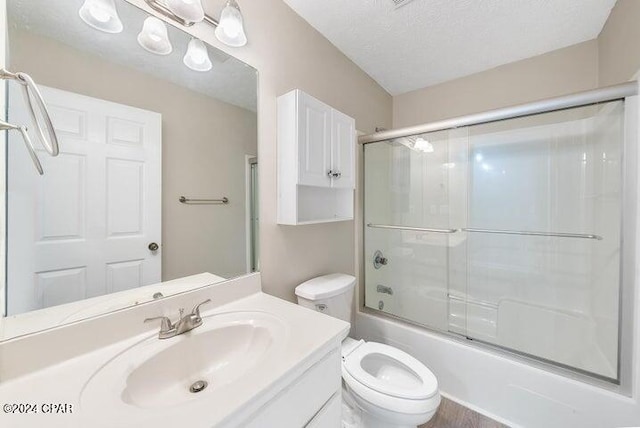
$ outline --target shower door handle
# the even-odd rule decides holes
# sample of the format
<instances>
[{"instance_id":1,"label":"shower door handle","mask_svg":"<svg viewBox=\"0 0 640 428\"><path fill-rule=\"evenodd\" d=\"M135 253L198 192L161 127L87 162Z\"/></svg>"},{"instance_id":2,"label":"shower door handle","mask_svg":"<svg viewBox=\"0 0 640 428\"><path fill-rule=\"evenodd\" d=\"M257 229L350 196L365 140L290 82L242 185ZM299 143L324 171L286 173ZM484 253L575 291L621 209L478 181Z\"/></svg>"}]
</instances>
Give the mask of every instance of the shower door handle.
<instances>
[{"instance_id":1,"label":"shower door handle","mask_svg":"<svg viewBox=\"0 0 640 428\"><path fill-rule=\"evenodd\" d=\"M439 233L448 234L453 234L466 229L448 229L428 228L408 226L387 225L381 224L376 224L368 223L366 227L383 229L400 230L423 232Z\"/></svg>"}]
</instances>

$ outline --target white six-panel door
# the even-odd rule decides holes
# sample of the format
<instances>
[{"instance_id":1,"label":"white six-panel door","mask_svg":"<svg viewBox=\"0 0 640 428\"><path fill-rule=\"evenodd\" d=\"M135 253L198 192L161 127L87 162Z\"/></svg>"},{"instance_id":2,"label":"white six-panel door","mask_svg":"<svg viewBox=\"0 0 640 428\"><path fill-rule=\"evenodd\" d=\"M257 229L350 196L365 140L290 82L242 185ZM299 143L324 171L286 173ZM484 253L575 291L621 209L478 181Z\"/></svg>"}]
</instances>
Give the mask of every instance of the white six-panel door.
<instances>
[{"instance_id":1,"label":"white six-panel door","mask_svg":"<svg viewBox=\"0 0 640 428\"><path fill-rule=\"evenodd\" d=\"M60 156L52 158L42 150L38 151L45 173L44 177L37 174L17 133L10 133L8 148L8 313L14 314L133 288L161 281L161 251L151 252L148 247L151 242L161 243L161 114L51 88L41 87L60 141ZM30 123L20 89L10 84L9 103L9 121L13 123Z\"/></svg>"}]
</instances>

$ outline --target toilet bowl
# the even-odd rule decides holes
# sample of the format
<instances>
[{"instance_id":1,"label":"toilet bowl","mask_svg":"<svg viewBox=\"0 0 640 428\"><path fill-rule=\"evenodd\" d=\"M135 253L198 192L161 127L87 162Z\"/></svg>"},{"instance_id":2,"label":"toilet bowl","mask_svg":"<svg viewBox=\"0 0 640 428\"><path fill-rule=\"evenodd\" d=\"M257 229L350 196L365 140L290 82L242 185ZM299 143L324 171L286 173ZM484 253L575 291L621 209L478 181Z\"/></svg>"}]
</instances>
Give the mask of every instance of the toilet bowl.
<instances>
[{"instance_id":1,"label":"toilet bowl","mask_svg":"<svg viewBox=\"0 0 640 428\"><path fill-rule=\"evenodd\" d=\"M440 404L440 396L436 377L425 365L407 353L396 348L382 343L359 341L348 337L342 343L343 413L343 428L415 428L431 419ZM300 305L349 321L351 317L351 310L355 280L353 276L341 274L331 274L310 280L296 287L296 294Z\"/></svg>"},{"instance_id":2,"label":"toilet bowl","mask_svg":"<svg viewBox=\"0 0 640 428\"><path fill-rule=\"evenodd\" d=\"M435 413L440 403L437 380L429 369L410 355L396 348L381 343L358 341L347 337L342 346L342 374L345 392L361 411L360 415L360 426L368 428L386 427L388 428L415 427L428 421Z\"/></svg>"}]
</instances>

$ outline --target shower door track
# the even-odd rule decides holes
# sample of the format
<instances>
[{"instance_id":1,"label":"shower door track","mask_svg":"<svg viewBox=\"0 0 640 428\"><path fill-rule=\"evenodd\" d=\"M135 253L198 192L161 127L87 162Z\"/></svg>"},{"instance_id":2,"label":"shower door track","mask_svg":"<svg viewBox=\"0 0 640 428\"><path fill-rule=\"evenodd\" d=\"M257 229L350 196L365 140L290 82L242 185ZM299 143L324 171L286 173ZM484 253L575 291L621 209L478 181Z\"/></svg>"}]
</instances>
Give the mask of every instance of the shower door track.
<instances>
[{"instance_id":1,"label":"shower door track","mask_svg":"<svg viewBox=\"0 0 640 428\"><path fill-rule=\"evenodd\" d=\"M634 81L577 93L509 107L492 110L485 112L409 127L402 128L361 136L358 140L360 144L366 144L427 133L492 122L578 107L618 100L628 97L638 95L638 81Z\"/></svg>"}]
</instances>

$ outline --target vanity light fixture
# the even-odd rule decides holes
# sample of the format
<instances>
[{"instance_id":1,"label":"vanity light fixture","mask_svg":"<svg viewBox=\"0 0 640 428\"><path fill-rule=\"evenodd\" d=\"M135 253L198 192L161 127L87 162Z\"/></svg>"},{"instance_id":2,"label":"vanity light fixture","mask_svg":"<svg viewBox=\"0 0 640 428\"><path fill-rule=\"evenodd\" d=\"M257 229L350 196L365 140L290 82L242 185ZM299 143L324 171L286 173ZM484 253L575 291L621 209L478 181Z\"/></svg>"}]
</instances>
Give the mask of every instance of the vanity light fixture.
<instances>
[{"instance_id":1,"label":"vanity light fixture","mask_svg":"<svg viewBox=\"0 0 640 428\"><path fill-rule=\"evenodd\" d=\"M201 0L166 0L167 6L171 11L172 13L186 21L193 22L199 22L203 20L205 15Z\"/></svg>"},{"instance_id":2,"label":"vanity light fixture","mask_svg":"<svg viewBox=\"0 0 640 428\"><path fill-rule=\"evenodd\" d=\"M138 43L146 50L152 53L160 55L167 55L171 53L173 49L168 37L168 32L165 22L155 17L151 16L145 19L142 30L139 34L137 38Z\"/></svg>"},{"instance_id":3,"label":"vanity light fixture","mask_svg":"<svg viewBox=\"0 0 640 428\"><path fill-rule=\"evenodd\" d=\"M103 32L115 34L123 31L123 25L118 15L114 0L85 0L85 1L79 10L79 15L82 20L90 26Z\"/></svg>"},{"instance_id":4,"label":"vanity light fixture","mask_svg":"<svg viewBox=\"0 0 640 428\"><path fill-rule=\"evenodd\" d=\"M209 57L206 45L200 40L196 38L192 38L189 43L187 51L183 59L183 63L192 70L202 72L208 71L212 69L212 63Z\"/></svg>"},{"instance_id":5,"label":"vanity light fixture","mask_svg":"<svg viewBox=\"0 0 640 428\"><path fill-rule=\"evenodd\" d=\"M243 18L236 0L227 0L224 8L221 13L221 18L215 32L216 37L223 43L232 47L240 47L246 45L247 41L246 35L244 31Z\"/></svg>"},{"instance_id":6,"label":"vanity light fixture","mask_svg":"<svg viewBox=\"0 0 640 428\"><path fill-rule=\"evenodd\" d=\"M244 29L243 18L238 3L234 0L227 0L221 14L219 21L203 12L201 19L199 10L202 6L201 0L145 0L146 3L154 10L188 28L198 22L204 21L215 27L215 36L223 43L232 47L240 47L246 45L247 39Z\"/></svg>"}]
</instances>

